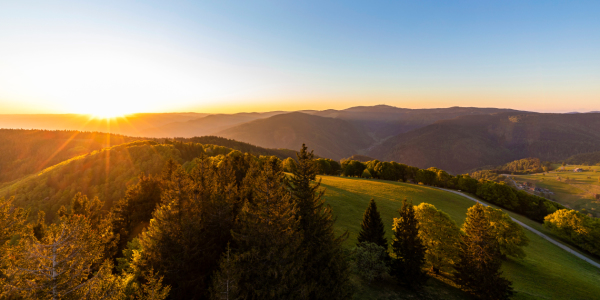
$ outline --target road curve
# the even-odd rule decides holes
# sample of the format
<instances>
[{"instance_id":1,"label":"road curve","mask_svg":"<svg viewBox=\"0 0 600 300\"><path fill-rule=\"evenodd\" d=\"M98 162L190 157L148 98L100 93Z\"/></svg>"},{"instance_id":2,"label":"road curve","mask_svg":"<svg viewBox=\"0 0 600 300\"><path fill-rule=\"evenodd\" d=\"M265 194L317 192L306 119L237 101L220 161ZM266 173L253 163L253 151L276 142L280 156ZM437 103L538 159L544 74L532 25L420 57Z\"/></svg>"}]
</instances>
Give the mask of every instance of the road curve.
<instances>
[{"instance_id":1,"label":"road curve","mask_svg":"<svg viewBox=\"0 0 600 300\"><path fill-rule=\"evenodd\" d=\"M545 239L553 244L570 253L581 259L598 268L600 268L600 264L586 257L557 241L525 224L511 217L511 219L523 227L529 230L535 234ZM487 204L473 197L469 196L457 191L446 189L440 188L436 188L438 189L453 193L464 197L473 201L478 202L485 206L489 206Z\"/></svg>"}]
</instances>

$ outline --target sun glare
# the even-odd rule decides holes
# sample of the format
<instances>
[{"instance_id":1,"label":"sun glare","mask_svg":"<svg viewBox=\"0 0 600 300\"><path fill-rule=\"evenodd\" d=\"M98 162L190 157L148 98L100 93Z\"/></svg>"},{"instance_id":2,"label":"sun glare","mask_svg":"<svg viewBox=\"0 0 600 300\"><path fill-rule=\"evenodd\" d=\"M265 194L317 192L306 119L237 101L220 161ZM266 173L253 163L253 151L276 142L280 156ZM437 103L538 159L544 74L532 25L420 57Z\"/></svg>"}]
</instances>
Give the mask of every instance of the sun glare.
<instances>
[{"instance_id":1,"label":"sun glare","mask_svg":"<svg viewBox=\"0 0 600 300\"><path fill-rule=\"evenodd\" d=\"M104 107L97 107L82 109L78 109L74 112L84 115L88 115L94 119L113 119L122 117L135 112L124 109L120 109L117 105L107 105Z\"/></svg>"},{"instance_id":2,"label":"sun glare","mask_svg":"<svg viewBox=\"0 0 600 300\"><path fill-rule=\"evenodd\" d=\"M120 99L110 98L108 99L94 99L91 101L71 101L66 105L64 109L76 114L87 115L94 119L111 119L123 117L140 111L140 107L137 106L134 101L128 101Z\"/></svg>"},{"instance_id":3,"label":"sun glare","mask_svg":"<svg viewBox=\"0 0 600 300\"><path fill-rule=\"evenodd\" d=\"M112 113L92 113L94 114L90 114L90 116L96 119L113 119L121 117L122 117L126 114Z\"/></svg>"}]
</instances>

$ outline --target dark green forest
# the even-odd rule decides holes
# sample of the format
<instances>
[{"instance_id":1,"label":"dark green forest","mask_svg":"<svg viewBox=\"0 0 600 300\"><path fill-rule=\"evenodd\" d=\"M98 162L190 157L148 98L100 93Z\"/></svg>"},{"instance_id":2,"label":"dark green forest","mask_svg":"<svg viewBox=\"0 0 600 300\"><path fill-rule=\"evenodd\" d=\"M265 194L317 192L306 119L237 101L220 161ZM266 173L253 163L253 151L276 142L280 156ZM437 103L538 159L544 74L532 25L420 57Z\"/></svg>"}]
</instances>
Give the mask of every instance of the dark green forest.
<instances>
[{"instance_id":1,"label":"dark green forest","mask_svg":"<svg viewBox=\"0 0 600 300\"><path fill-rule=\"evenodd\" d=\"M593 152L580 154L572 156L565 160L565 163L569 164L584 165L591 166L600 164L600 151L598 152Z\"/></svg>"}]
</instances>

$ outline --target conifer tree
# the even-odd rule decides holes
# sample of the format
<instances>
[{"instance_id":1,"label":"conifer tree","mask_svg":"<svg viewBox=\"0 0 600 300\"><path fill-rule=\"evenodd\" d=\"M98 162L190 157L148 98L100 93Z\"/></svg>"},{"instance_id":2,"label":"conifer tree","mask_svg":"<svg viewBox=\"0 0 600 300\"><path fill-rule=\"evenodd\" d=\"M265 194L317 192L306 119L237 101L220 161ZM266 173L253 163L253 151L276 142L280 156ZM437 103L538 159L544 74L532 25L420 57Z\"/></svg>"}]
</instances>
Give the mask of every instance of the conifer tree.
<instances>
[{"instance_id":1,"label":"conifer tree","mask_svg":"<svg viewBox=\"0 0 600 300\"><path fill-rule=\"evenodd\" d=\"M387 240L385 237L385 232L384 225L374 199L371 199L368 207L365 212L363 216L363 221L361 225L361 229L358 235L358 244L365 242L368 243L373 243L378 245L386 249L388 248Z\"/></svg>"},{"instance_id":2,"label":"conifer tree","mask_svg":"<svg viewBox=\"0 0 600 300\"><path fill-rule=\"evenodd\" d=\"M463 230L464 234L461 238L461 249L459 255L459 261L455 268L455 281L465 289L479 298L492 300L503 299L508 299L512 294L511 283L501 276L501 255L499 249L498 243L494 235L489 221L485 214L484 206L478 203L467 210L467 217L463 225Z\"/></svg>"},{"instance_id":3,"label":"conifer tree","mask_svg":"<svg viewBox=\"0 0 600 300\"><path fill-rule=\"evenodd\" d=\"M300 299L300 285L301 279L298 275L302 268L302 257L299 252L302 235L297 231L298 225L294 205L291 201L291 195L284 185L285 176L276 160L267 160L260 169L256 177L247 179L254 192L253 202L246 202L239 216L239 228L233 231L233 242L236 247L234 256L229 255L222 257L221 268L213 280L212 299Z\"/></svg>"},{"instance_id":4,"label":"conifer tree","mask_svg":"<svg viewBox=\"0 0 600 300\"><path fill-rule=\"evenodd\" d=\"M171 286L170 299L205 299L208 295L208 288L210 284L210 277L217 268L219 259L229 241L234 219L234 205L240 200L235 176L231 166L225 158L218 168L206 157L194 161L195 166L188 175L180 165L172 171L172 165L168 163L164 176L161 204L153 213L153 217L146 231L140 237L142 259L133 262L136 269L153 269L163 276L165 284ZM170 175L170 180L165 176Z\"/></svg>"},{"instance_id":5,"label":"conifer tree","mask_svg":"<svg viewBox=\"0 0 600 300\"><path fill-rule=\"evenodd\" d=\"M239 294L239 290L237 285L239 281L239 277L240 273L235 266L229 245L228 246L227 250L220 261L219 270L213 278L213 285L211 289L211 299L216 300L234 300Z\"/></svg>"},{"instance_id":6,"label":"conifer tree","mask_svg":"<svg viewBox=\"0 0 600 300\"><path fill-rule=\"evenodd\" d=\"M302 296L306 299L347 299L352 293L349 281L349 266L342 251L341 243L347 238L347 233L339 237L335 237L333 230L334 220L330 206L325 206L323 196L324 190L320 189L320 181L313 183L316 179L317 172L314 161L314 153L307 151L307 147L303 143L301 151L297 155L298 161L288 182L289 189L292 194L292 199L297 209L296 216L299 221L299 231L303 233L303 237L301 246L304 257L303 273L301 277L303 284Z\"/></svg>"},{"instance_id":7,"label":"conifer tree","mask_svg":"<svg viewBox=\"0 0 600 300\"><path fill-rule=\"evenodd\" d=\"M395 276L402 284L412 288L418 288L426 281L427 277L423 269L425 261L425 247L419 235L419 226L412 203L404 199L402 207L400 211L400 218L394 218L393 230L394 232L394 239L392 242L392 250L395 255L392 261L391 271L391 275Z\"/></svg>"}]
</instances>

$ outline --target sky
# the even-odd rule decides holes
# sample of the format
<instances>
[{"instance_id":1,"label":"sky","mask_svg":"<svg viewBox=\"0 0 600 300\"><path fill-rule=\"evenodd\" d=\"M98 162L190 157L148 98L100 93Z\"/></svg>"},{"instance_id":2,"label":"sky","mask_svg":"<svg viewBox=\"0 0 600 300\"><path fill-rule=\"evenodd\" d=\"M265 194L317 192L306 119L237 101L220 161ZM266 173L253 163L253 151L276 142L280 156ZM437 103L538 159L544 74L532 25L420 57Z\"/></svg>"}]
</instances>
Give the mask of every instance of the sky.
<instances>
[{"instance_id":1,"label":"sky","mask_svg":"<svg viewBox=\"0 0 600 300\"><path fill-rule=\"evenodd\" d=\"M190 112L227 113L259 111L314 109L341 109L354 106L384 104L407 108L426 108L460 106L496 107L545 112L600 111L600 1L230 1L2 1L0 5L0 114L27 113L80 113L107 116L139 112Z\"/></svg>"}]
</instances>

